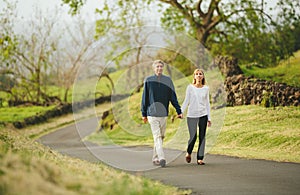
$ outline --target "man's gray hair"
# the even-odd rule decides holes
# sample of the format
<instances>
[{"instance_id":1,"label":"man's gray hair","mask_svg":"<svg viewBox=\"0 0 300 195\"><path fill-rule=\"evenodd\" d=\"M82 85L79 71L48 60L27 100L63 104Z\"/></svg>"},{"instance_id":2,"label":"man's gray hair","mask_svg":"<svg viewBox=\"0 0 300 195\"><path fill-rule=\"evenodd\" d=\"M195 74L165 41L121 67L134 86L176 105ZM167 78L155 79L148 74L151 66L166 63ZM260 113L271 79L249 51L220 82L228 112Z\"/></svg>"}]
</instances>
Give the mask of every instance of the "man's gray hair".
<instances>
[{"instance_id":1,"label":"man's gray hair","mask_svg":"<svg viewBox=\"0 0 300 195\"><path fill-rule=\"evenodd\" d=\"M153 68L155 68L157 64L161 64L163 66L166 64L161 60L155 60L152 65Z\"/></svg>"}]
</instances>

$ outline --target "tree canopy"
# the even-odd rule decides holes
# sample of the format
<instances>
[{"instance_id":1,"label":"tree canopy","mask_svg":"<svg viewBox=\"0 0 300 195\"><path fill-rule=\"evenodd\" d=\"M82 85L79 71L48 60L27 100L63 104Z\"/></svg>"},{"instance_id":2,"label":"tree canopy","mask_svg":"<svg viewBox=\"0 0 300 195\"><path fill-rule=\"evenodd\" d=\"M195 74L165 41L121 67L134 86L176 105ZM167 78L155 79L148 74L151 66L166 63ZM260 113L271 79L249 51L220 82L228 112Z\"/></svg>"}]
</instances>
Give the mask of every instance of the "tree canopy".
<instances>
[{"instance_id":1,"label":"tree canopy","mask_svg":"<svg viewBox=\"0 0 300 195\"><path fill-rule=\"evenodd\" d=\"M215 54L228 54L238 58L243 62L248 63L257 63L266 66L270 66L274 65L280 60L289 57L299 46L299 39L297 35L299 31L299 14L300 6L298 1L288 0L278 0L276 7L271 7L269 0L262 0L258 1L254 0L234 0L232 1L218 0L143 0L138 2L146 7L153 5L157 6L156 12L161 12L161 24L163 27L177 31L184 31L195 38L208 49L209 49ZM110 3L113 7L117 6L122 9L118 13L118 18L131 18L137 14L134 10L139 9L136 2L125 0L116 0L115 3ZM85 2L81 0L61 0L70 6L70 12L75 14Z\"/></svg>"}]
</instances>

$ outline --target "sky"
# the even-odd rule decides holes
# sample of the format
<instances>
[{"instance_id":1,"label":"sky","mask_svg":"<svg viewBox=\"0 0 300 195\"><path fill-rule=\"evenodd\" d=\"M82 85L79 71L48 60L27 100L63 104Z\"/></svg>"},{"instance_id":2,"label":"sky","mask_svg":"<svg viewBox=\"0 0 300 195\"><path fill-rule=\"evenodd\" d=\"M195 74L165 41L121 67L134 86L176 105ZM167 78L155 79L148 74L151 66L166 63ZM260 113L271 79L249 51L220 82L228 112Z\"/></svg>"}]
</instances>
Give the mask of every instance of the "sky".
<instances>
[{"instance_id":1,"label":"sky","mask_svg":"<svg viewBox=\"0 0 300 195\"><path fill-rule=\"evenodd\" d=\"M60 10L60 21L64 23L66 22L68 23L74 21L74 18L68 13L69 9L69 5L62 5L62 0L7 0L10 2L17 2L17 16L20 20L16 24L18 31L23 29L22 25L26 25L26 20L29 20L35 17L31 16L36 12L37 8L42 11L43 16L51 13L58 9ZM91 24L95 22L99 18L99 14L95 14L95 9L101 7L101 2L104 0L86 0L86 2L80 10L82 16L86 22L91 22ZM159 20L157 17L149 17L149 14L146 14L145 18L148 20L148 25L157 25ZM265 0L270 7L275 7L277 0ZM4 0L0 0L0 11L5 5ZM223 0L226 2L231 0ZM115 2L112 0L108 2ZM20 21L21 25L18 25Z\"/></svg>"},{"instance_id":2,"label":"sky","mask_svg":"<svg viewBox=\"0 0 300 195\"><path fill-rule=\"evenodd\" d=\"M68 14L69 9L68 5L65 5L61 6L62 2L61 0L14 0L12 1L17 1L17 15L25 20L31 17L33 12L38 8L41 9L42 13L48 14L55 10L57 8L61 9L62 11L62 16L64 20L68 20L72 17ZM96 14L94 14L96 7L99 7L101 0L87 0L81 11L82 15L88 19L95 20L96 18ZM2 9L5 4L2 0L0 0L0 8Z\"/></svg>"},{"instance_id":3,"label":"sky","mask_svg":"<svg viewBox=\"0 0 300 195\"><path fill-rule=\"evenodd\" d=\"M18 16L22 16L24 19L29 18L36 8L36 7L40 8L43 12L48 13L51 11L55 10L55 8L59 8L63 10L63 19L67 20L71 18L71 17L68 13L69 8L68 5L65 5L61 6L61 0L13 0L18 2L17 5L17 11ZM99 7L101 4L101 0L86 0L86 2L82 8L81 10L82 16L86 17L88 19L94 20L96 19L95 8ZM264 0L269 3L267 4L271 7L273 7L277 4L275 3L279 0ZM5 5L3 1L4 0L0 0L0 8L1 8Z\"/></svg>"}]
</instances>

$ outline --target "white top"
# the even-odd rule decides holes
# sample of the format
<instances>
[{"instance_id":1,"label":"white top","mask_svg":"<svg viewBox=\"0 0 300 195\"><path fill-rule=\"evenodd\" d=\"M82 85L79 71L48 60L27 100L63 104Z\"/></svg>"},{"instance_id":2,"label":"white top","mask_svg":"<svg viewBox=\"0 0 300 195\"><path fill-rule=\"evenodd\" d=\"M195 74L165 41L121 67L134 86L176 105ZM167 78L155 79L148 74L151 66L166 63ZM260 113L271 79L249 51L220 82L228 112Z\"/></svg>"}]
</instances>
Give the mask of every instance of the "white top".
<instances>
[{"instance_id":1,"label":"white top","mask_svg":"<svg viewBox=\"0 0 300 195\"><path fill-rule=\"evenodd\" d=\"M186 109L187 108L188 108L187 115L187 117L195 118L200 117L207 115L208 116L208 120L210 120L210 111L209 92L209 87L205 85L201 88L198 88L191 84L187 86L185 99L182 105L182 113L184 113Z\"/></svg>"}]
</instances>

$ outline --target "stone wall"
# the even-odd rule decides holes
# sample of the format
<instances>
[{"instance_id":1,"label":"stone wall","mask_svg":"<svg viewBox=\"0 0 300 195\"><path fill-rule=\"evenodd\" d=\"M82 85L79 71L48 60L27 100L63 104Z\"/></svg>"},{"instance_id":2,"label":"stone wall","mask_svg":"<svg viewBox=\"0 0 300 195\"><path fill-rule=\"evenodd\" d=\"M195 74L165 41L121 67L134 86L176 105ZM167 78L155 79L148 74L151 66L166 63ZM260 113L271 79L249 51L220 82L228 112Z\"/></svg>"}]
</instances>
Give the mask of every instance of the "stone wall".
<instances>
[{"instance_id":1,"label":"stone wall","mask_svg":"<svg viewBox=\"0 0 300 195\"><path fill-rule=\"evenodd\" d=\"M225 89L227 93L227 105L231 106L242 105L247 105L251 104L262 105L266 107L273 106L299 106L300 100L300 88L293 87L282 83L277 83L272 81L268 81L251 77L247 77L241 74L239 75L235 75L226 78L225 83Z\"/></svg>"},{"instance_id":2,"label":"stone wall","mask_svg":"<svg viewBox=\"0 0 300 195\"><path fill-rule=\"evenodd\" d=\"M246 105L253 104L267 106L265 107L274 106L300 106L300 88L287 85L283 83L279 83L256 78L252 77L247 77L242 74L242 70L239 68L237 59L229 57L219 56L215 58L215 63L219 68L225 79L224 83L227 96L227 106Z\"/></svg>"}]
</instances>

